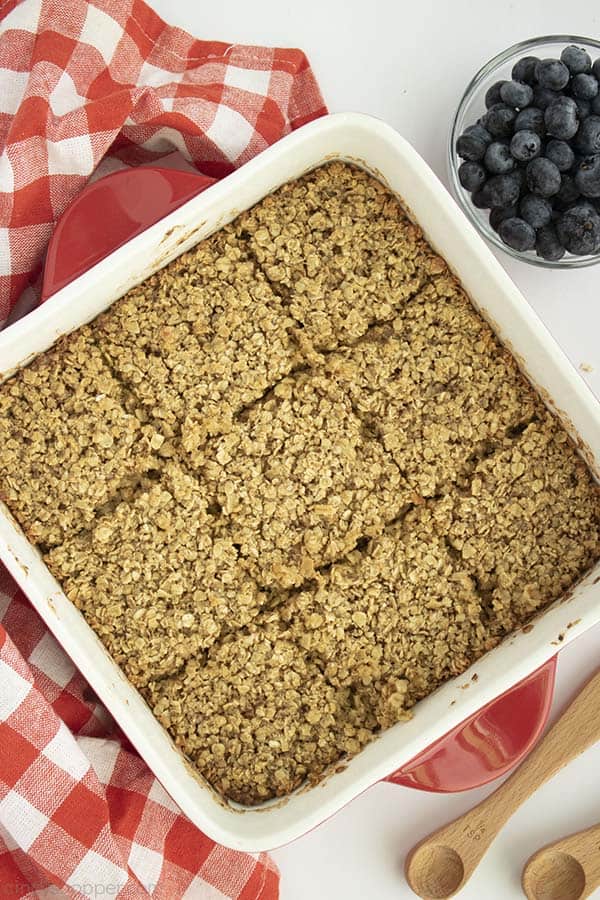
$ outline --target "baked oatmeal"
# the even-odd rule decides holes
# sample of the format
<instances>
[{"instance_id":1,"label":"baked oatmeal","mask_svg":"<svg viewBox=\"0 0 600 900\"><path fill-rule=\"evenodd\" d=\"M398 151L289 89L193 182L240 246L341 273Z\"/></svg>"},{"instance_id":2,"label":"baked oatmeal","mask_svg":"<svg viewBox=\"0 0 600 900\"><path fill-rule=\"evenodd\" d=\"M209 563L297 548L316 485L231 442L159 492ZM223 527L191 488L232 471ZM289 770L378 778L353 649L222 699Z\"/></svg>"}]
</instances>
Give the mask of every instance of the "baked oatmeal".
<instances>
[{"instance_id":1,"label":"baked oatmeal","mask_svg":"<svg viewBox=\"0 0 600 900\"><path fill-rule=\"evenodd\" d=\"M275 290L288 300L289 310L304 330L308 340L318 349L330 349L359 337L376 321L385 321L433 275L447 269L443 260L431 251L420 229L407 218L396 199L376 181L362 171L339 163L316 170L303 178L285 185L238 219L234 226L235 233L244 241Z\"/></svg>"},{"instance_id":2,"label":"baked oatmeal","mask_svg":"<svg viewBox=\"0 0 600 900\"><path fill-rule=\"evenodd\" d=\"M0 494L32 540L43 545L52 546L61 542L65 537L93 524L97 511L125 485L159 464L161 452L167 451L164 436L150 425L142 424L127 408L122 385L112 375L94 341L92 328L85 326L74 334L60 340L52 350L40 356L0 389Z\"/></svg>"},{"instance_id":3,"label":"baked oatmeal","mask_svg":"<svg viewBox=\"0 0 600 900\"><path fill-rule=\"evenodd\" d=\"M452 276L433 279L390 323L373 328L353 346L316 360L344 390L356 411L382 442L410 483L425 497L433 497L449 489L469 474L474 457L499 444L513 431L543 408L541 402L527 386L512 357L498 342Z\"/></svg>"},{"instance_id":4,"label":"baked oatmeal","mask_svg":"<svg viewBox=\"0 0 600 900\"><path fill-rule=\"evenodd\" d=\"M154 678L176 671L191 657L212 644L227 629L238 629L249 623L266 600L265 592L252 580L239 560L239 553L226 526L211 513L209 497L201 485L175 462L168 462L156 483L149 483L129 502L120 502L114 511L97 519L93 528L70 537L47 555L48 566L133 683L139 686Z\"/></svg>"},{"instance_id":5,"label":"baked oatmeal","mask_svg":"<svg viewBox=\"0 0 600 900\"><path fill-rule=\"evenodd\" d=\"M447 531L448 541L459 553L465 567L475 578L486 609L485 625L490 635L504 635L518 626L533 613L565 593L598 555L598 513L597 490L591 486L588 469L571 447L566 433L555 418L544 411L544 415L530 425L507 446L479 461L473 471L468 490L454 497L453 519Z\"/></svg>"},{"instance_id":6,"label":"baked oatmeal","mask_svg":"<svg viewBox=\"0 0 600 900\"><path fill-rule=\"evenodd\" d=\"M348 687L368 698L368 707L383 728L392 724L399 714L427 694L432 683L440 683L465 669L490 646L482 618L482 602L474 578L458 555L445 543L444 528L450 518L447 500L437 502L418 505L363 548L335 563L314 582L284 601L279 612L295 641L319 662L328 681L335 686ZM391 679L395 688L386 704L380 704ZM402 691L397 688L398 678L403 680Z\"/></svg>"},{"instance_id":7,"label":"baked oatmeal","mask_svg":"<svg viewBox=\"0 0 600 900\"><path fill-rule=\"evenodd\" d=\"M290 791L318 769L322 771L342 753L357 752L372 736L373 719L365 726L355 712L350 691L337 689L327 681L320 669L285 632L277 612L262 615L243 632L231 634L208 651L206 659L191 658L181 673L149 685L146 695L157 716L208 781L224 795L244 804L252 804Z\"/></svg>"},{"instance_id":8,"label":"baked oatmeal","mask_svg":"<svg viewBox=\"0 0 600 900\"><path fill-rule=\"evenodd\" d=\"M263 584L292 588L315 576L318 566L325 565L352 549L360 538L379 532L385 522L395 518L415 497L391 456L367 430L352 409L349 399L334 383L318 374L301 373L281 381L263 401L247 411L227 434L205 447L207 461L199 474L212 487L218 503L230 521L242 553Z\"/></svg>"},{"instance_id":9,"label":"baked oatmeal","mask_svg":"<svg viewBox=\"0 0 600 900\"><path fill-rule=\"evenodd\" d=\"M247 805L286 795L305 781L317 783L330 765L361 750L380 731L409 717L413 706L567 591L600 558L600 494L559 421L551 415L438 256L389 190L347 163L331 163L289 183L128 293L92 323L63 339L0 387L0 494L94 631L196 768L223 796Z\"/></svg>"},{"instance_id":10,"label":"baked oatmeal","mask_svg":"<svg viewBox=\"0 0 600 900\"><path fill-rule=\"evenodd\" d=\"M135 289L96 321L99 345L120 379L134 392L141 405L158 421L164 434L181 436L182 446L194 457L208 435L227 431L235 415L301 362L300 348L294 334L298 327L282 300L274 293L240 243L225 229L186 253Z\"/></svg>"}]
</instances>

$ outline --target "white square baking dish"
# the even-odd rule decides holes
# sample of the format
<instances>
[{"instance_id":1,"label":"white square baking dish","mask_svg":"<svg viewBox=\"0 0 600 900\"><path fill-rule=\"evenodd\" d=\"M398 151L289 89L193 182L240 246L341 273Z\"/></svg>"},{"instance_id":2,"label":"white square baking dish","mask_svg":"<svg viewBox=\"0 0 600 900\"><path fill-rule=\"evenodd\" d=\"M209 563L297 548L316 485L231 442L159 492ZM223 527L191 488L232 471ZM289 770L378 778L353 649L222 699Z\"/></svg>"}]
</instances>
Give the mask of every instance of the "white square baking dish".
<instances>
[{"instance_id":1,"label":"white square baking dish","mask_svg":"<svg viewBox=\"0 0 600 900\"><path fill-rule=\"evenodd\" d=\"M409 144L385 123L358 113L327 116L301 128L134 238L50 298L47 302L0 333L0 380L53 344L59 336L92 319L130 288L287 181L328 160L346 159L368 170L397 193L436 250L448 261L474 302L515 357L548 404L558 412L597 477L600 470L600 405L432 171ZM39 613L181 809L203 832L223 844L241 850L267 850L290 841L317 825L369 786L389 775L459 724L556 655L559 634L564 645L600 621L600 565L568 595L543 614L532 627L511 636L461 677L449 682L416 706L413 720L390 728L315 788L301 788L287 799L244 810L217 797L181 754L48 571L36 549L27 540L6 508L0 503L0 557Z\"/></svg>"}]
</instances>

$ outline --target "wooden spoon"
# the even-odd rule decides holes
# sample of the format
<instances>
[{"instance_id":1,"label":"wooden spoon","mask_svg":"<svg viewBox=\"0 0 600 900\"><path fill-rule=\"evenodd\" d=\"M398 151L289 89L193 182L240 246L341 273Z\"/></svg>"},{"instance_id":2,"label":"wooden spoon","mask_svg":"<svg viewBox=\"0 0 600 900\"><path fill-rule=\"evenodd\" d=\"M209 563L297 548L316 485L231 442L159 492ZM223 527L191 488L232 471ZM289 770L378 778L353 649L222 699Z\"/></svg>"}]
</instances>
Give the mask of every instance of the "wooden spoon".
<instances>
[{"instance_id":1,"label":"wooden spoon","mask_svg":"<svg viewBox=\"0 0 600 900\"><path fill-rule=\"evenodd\" d=\"M499 831L522 803L566 764L600 739L600 670L585 686L558 720L514 773L493 793L473 809L425 839L408 854L405 867L408 883L416 894L426 900L442 900L453 895L465 885Z\"/></svg>"},{"instance_id":2,"label":"wooden spoon","mask_svg":"<svg viewBox=\"0 0 600 900\"><path fill-rule=\"evenodd\" d=\"M541 849L529 859L523 871L522 882L524 891L529 900L581 900L590 896L600 885L600 823L585 830L571 835Z\"/></svg>"}]
</instances>

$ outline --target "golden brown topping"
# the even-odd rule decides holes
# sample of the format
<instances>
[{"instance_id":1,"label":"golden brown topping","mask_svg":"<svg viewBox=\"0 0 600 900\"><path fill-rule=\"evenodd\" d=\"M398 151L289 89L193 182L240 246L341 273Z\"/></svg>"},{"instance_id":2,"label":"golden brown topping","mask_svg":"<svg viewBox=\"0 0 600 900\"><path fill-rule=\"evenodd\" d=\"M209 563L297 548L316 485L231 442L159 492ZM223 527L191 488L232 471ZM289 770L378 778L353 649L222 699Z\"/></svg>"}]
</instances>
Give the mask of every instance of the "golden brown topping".
<instances>
[{"instance_id":1,"label":"golden brown topping","mask_svg":"<svg viewBox=\"0 0 600 900\"><path fill-rule=\"evenodd\" d=\"M243 556L251 562L262 583L291 587L313 577L318 566L325 565L352 549L360 538L380 532L385 522L395 518L414 496L392 459L363 427L343 392L321 376L301 373L284 380L225 435L206 448L207 461L201 474L213 487L224 514L229 518Z\"/></svg>"},{"instance_id":2,"label":"golden brown topping","mask_svg":"<svg viewBox=\"0 0 600 900\"><path fill-rule=\"evenodd\" d=\"M175 463L168 463L160 479L128 502L121 502L112 513L99 519L93 530L72 537L48 554L48 563L70 598L83 613L109 651L136 685L176 672L188 658L215 642L223 630L241 628L255 616L266 598L239 562L237 549L223 525L209 511L208 498L197 483Z\"/></svg>"},{"instance_id":3,"label":"golden brown topping","mask_svg":"<svg viewBox=\"0 0 600 900\"><path fill-rule=\"evenodd\" d=\"M97 511L129 481L157 465L162 436L149 426L143 424L127 409L122 388L112 376L93 340L93 330L86 325L76 333L60 340L52 350L44 354L6 383L0 391L0 496L9 506L33 541L48 545L57 544L67 535L91 524Z\"/></svg>"}]
</instances>

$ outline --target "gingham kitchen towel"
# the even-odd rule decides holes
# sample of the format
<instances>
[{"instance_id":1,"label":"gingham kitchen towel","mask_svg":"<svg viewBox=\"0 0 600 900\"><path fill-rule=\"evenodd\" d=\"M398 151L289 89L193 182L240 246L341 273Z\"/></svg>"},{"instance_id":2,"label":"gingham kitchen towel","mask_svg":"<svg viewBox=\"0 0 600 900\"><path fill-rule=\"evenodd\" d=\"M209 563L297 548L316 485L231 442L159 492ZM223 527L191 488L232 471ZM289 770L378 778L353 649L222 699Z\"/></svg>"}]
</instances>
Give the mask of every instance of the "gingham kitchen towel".
<instances>
[{"instance_id":1,"label":"gingham kitchen towel","mask_svg":"<svg viewBox=\"0 0 600 900\"><path fill-rule=\"evenodd\" d=\"M54 223L103 159L102 174L123 165L158 159L176 148L205 174L217 177L226 175L285 134L326 111L310 67L302 51L231 45L197 40L181 30L167 25L141 0L25 0L0 0L0 231L0 324L38 271Z\"/></svg>"},{"instance_id":2,"label":"gingham kitchen towel","mask_svg":"<svg viewBox=\"0 0 600 900\"><path fill-rule=\"evenodd\" d=\"M0 579L0 753L0 898L8 898L117 897L129 900L152 897L162 900L223 900L274 900L278 895L278 874L268 856L238 853L215 844L189 823L137 755L125 748L112 721L25 598L4 573Z\"/></svg>"},{"instance_id":3,"label":"gingham kitchen towel","mask_svg":"<svg viewBox=\"0 0 600 900\"><path fill-rule=\"evenodd\" d=\"M6 0L0 3L0 325L16 307L21 313L35 304L43 256L54 223L88 179L125 166L157 159L176 151L206 175L220 178L293 129L327 111L306 59L302 52L199 41L179 29L168 26L140 0ZM0 564L0 898L72 898L108 896L138 900L151 896L160 900L274 900L278 895L278 874L268 856L237 853L217 846L188 822L134 752Z\"/></svg>"}]
</instances>

